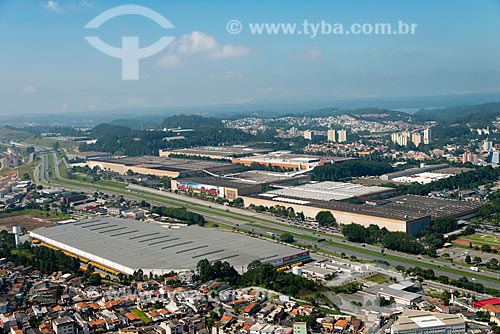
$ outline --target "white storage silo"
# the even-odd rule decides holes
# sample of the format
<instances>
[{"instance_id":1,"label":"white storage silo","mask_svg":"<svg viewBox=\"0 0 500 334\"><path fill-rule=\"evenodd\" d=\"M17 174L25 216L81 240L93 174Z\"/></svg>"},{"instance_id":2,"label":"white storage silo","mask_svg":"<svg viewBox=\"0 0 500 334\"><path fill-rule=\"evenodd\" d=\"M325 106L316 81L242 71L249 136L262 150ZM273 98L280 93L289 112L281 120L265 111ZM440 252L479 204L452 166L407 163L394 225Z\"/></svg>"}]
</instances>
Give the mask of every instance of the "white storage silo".
<instances>
[{"instance_id":1,"label":"white storage silo","mask_svg":"<svg viewBox=\"0 0 500 334\"><path fill-rule=\"evenodd\" d=\"M18 225L14 226L13 227L13 232L15 239L15 244L17 248L19 246L21 242L20 239L21 227Z\"/></svg>"},{"instance_id":2,"label":"white storage silo","mask_svg":"<svg viewBox=\"0 0 500 334\"><path fill-rule=\"evenodd\" d=\"M298 275L300 276L302 275L302 271L300 266L295 266L293 267L292 268L292 272L294 275Z\"/></svg>"}]
</instances>

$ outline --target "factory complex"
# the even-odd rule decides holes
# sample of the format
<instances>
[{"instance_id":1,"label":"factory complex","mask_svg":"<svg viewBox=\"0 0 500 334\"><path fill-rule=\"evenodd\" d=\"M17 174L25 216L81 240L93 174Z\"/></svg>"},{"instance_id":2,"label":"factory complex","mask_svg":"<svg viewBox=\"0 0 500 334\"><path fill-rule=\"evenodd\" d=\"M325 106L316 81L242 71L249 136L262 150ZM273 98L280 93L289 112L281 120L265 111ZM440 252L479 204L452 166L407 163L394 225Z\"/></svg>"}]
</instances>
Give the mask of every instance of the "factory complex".
<instances>
[{"instance_id":1,"label":"factory complex","mask_svg":"<svg viewBox=\"0 0 500 334\"><path fill-rule=\"evenodd\" d=\"M308 174L316 166L343 162L350 159L335 157L293 154L288 151L278 151L267 153L246 147L202 147L165 152L159 157L151 156L92 159L86 162L90 168L98 167L104 170L126 175L130 171L141 174L171 178L170 191L205 197L216 197L230 202L238 198L243 200L243 205L248 208L269 208L277 205L292 208L297 213L302 212L306 218L314 219L320 211L330 211L340 225L355 223L367 226L374 224L392 231L406 232L418 237L434 219L449 216L459 219L466 219L475 216L480 206L479 202L453 200L420 196L397 196L396 188L379 186L367 186L346 182L313 182ZM408 179L432 175L419 183L425 183L461 172L450 169L448 164L438 164L381 175L380 180L394 181L401 179ZM207 158L217 158L215 154L222 154L227 158L233 155L232 163ZM204 159L185 158L187 155L195 155Z\"/></svg>"}]
</instances>

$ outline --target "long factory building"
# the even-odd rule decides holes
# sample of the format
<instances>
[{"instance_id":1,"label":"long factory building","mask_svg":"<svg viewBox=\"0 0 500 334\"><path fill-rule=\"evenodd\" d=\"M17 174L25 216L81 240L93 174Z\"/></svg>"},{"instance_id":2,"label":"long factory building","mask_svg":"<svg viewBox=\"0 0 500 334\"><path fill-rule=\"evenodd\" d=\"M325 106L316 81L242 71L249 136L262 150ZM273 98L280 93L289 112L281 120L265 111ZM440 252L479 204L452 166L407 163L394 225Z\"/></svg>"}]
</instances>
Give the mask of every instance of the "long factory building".
<instances>
[{"instance_id":1,"label":"long factory building","mask_svg":"<svg viewBox=\"0 0 500 334\"><path fill-rule=\"evenodd\" d=\"M178 158L149 156L142 156L138 157L125 157L104 159L106 158L93 159L87 160L87 166L90 168L98 167L102 170L113 172L124 175L126 175L129 170L138 174L172 178L193 176L200 175L204 175L206 172L215 174L236 172L242 170L241 166L236 165L229 163Z\"/></svg>"},{"instance_id":2,"label":"long factory building","mask_svg":"<svg viewBox=\"0 0 500 334\"><path fill-rule=\"evenodd\" d=\"M355 223L365 226L373 224L377 225L381 228L385 227L390 231L401 231L417 236L436 218L450 216L459 219L466 219L475 216L481 204L476 202L469 202L410 195L395 196L395 189L384 187L368 187L351 183L331 182L319 182L296 186L284 187L259 194L241 196L244 202L245 207L258 206L270 207L278 205L293 208L295 212L303 212L305 216L314 219L319 211L330 211L339 224L348 224Z\"/></svg>"},{"instance_id":3,"label":"long factory building","mask_svg":"<svg viewBox=\"0 0 500 334\"><path fill-rule=\"evenodd\" d=\"M151 272L160 275L173 271L179 272L195 270L198 262L203 259L211 261L227 261L240 273L245 271L249 263L256 260L272 264L276 268L289 266L309 260L309 252L295 247L258 239L231 232L220 231L196 226L176 228L168 228L159 224L109 217L85 220L30 231L30 237L39 240L49 247L62 250L85 261L89 261L97 267L114 274L118 272L130 274L139 269L147 274Z\"/></svg>"}]
</instances>

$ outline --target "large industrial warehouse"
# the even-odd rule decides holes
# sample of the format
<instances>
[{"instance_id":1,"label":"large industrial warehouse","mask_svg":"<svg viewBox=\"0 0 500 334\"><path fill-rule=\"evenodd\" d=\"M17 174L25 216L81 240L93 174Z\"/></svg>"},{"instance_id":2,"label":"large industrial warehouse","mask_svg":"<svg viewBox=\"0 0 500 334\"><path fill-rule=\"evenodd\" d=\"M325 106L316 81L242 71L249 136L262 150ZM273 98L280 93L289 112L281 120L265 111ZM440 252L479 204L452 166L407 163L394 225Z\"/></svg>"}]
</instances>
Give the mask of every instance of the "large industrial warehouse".
<instances>
[{"instance_id":1,"label":"large industrial warehouse","mask_svg":"<svg viewBox=\"0 0 500 334\"><path fill-rule=\"evenodd\" d=\"M172 178L192 176L205 174L207 171L215 174L224 173L233 173L241 170L241 166L234 165L229 163L188 159L151 156L142 156L138 157L128 157L105 159L92 159L86 162L89 168L98 167L103 170L114 172L124 175L130 170L135 173L146 175L152 175L160 177L167 177Z\"/></svg>"},{"instance_id":2,"label":"large industrial warehouse","mask_svg":"<svg viewBox=\"0 0 500 334\"><path fill-rule=\"evenodd\" d=\"M349 160L354 160L354 158L350 158L331 156L322 156L299 154L293 154L288 151L276 151L266 154L248 157L235 158L231 159L233 163L241 164L247 166L251 166L255 164L266 166L281 167L281 168L299 170L306 170L314 168L314 167L332 163L336 163Z\"/></svg>"},{"instance_id":3,"label":"large industrial warehouse","mask_svg":"<svg viewBox=\"0 0 500 334\"><path fill-rule=\"evenodd\" d=\"M241 196L244 202L245 207L256 206L272 207L278 205L293 208L295 212L303 212L306 217L314 218L321 211L330 211L339 224L346 224L355 223L367 226L373 224L386 228L390 231L402 231L416 236L420 234L431 221L439 217L450 216L460 219L467 219L477 214L480 204L476 202L469 202L409 195L392 197L395 193L394 189L382 187L367 187L349 183L329 182L319 182L293 187L285 187L260 194Z\"/></svg>"},{"instance_id":4,"label":"large industrial warehouse","mask_svg":"<svg viewBox=\"0 0 500 334\"><path fill-rule=\"evenodd\" d=\"M31 237L40 240L51 247L57 248L110 269L110 273L115 271L130 274L141 268L144 273L163 274L172 271L185 271L194 270L201 259L228 261L239 272L245 271L249 263L256 260L273 264L277 268L310 259L309 253L293 247L241 235L236 233L226 232L196 226L192 226L172 229L157 224L125 219L104 217L106 218L81 221L39 229L30 232Z\"/></svg>"},{"instance_id":5,"label":"large industrial warehouse","mask_svg":"<svg viewBox=\"0 0 500 334\"><path fill-rule=\"evenodd\" d=\"M235 145L231 146L208 146L167 150L159 149L159 156L162 157L175 156L179 155L183 156L202 157L214 159L219 159L230 160L235 157L239 157L250 156L267 153L271 151L271 149L249 147L244 145Z\"/></svg>"}]
</instances>

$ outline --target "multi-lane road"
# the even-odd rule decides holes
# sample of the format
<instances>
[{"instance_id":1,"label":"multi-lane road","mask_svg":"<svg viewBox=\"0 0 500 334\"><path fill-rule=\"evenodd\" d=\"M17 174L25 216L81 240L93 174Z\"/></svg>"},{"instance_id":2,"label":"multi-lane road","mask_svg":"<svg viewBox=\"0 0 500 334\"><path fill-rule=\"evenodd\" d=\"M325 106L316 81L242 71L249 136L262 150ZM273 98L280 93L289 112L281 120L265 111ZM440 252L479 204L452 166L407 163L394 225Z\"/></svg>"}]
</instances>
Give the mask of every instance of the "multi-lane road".
<instances>
[{"instance_id":1,"label":"multi-lane road","mask_svg":"<svg viewBox=\"0 0 500 334\"><path fill-rule=\"evenodd\" d=\"M353 243L339 237L297 227L281 222L274 217L266 213L255 213L247 210L225 206L178 194L130 184L125 190L108 186L83 183L78 183L62 178L59 172L56 152L48 152L41 150L40 181L71 190L82 191L90 193L97 191L113 195L122 195L128 199L140 200L145 199L154 205L181 206L203 215L207 220L228 225L243 231L248 231L265 234L269 232L280 233L292 233L297 241L304 245L310 245L315 249L338 254L343 253L370 260L383 260L394 266L400 265L406 267L418 266L433 269L436 275L441 275L456 279L464 276L490 287L498 287L498 274L491 272L483 272L479 273L471 272L467 269L460 269L448 262L437 259L431 259L393 251L385 250L385 254L381 254L381 248L376 246ZM48 154L50 154L54 165L49 164ZM317 239L326 239L321 242Z\"/></svg>"}]
</instances>

